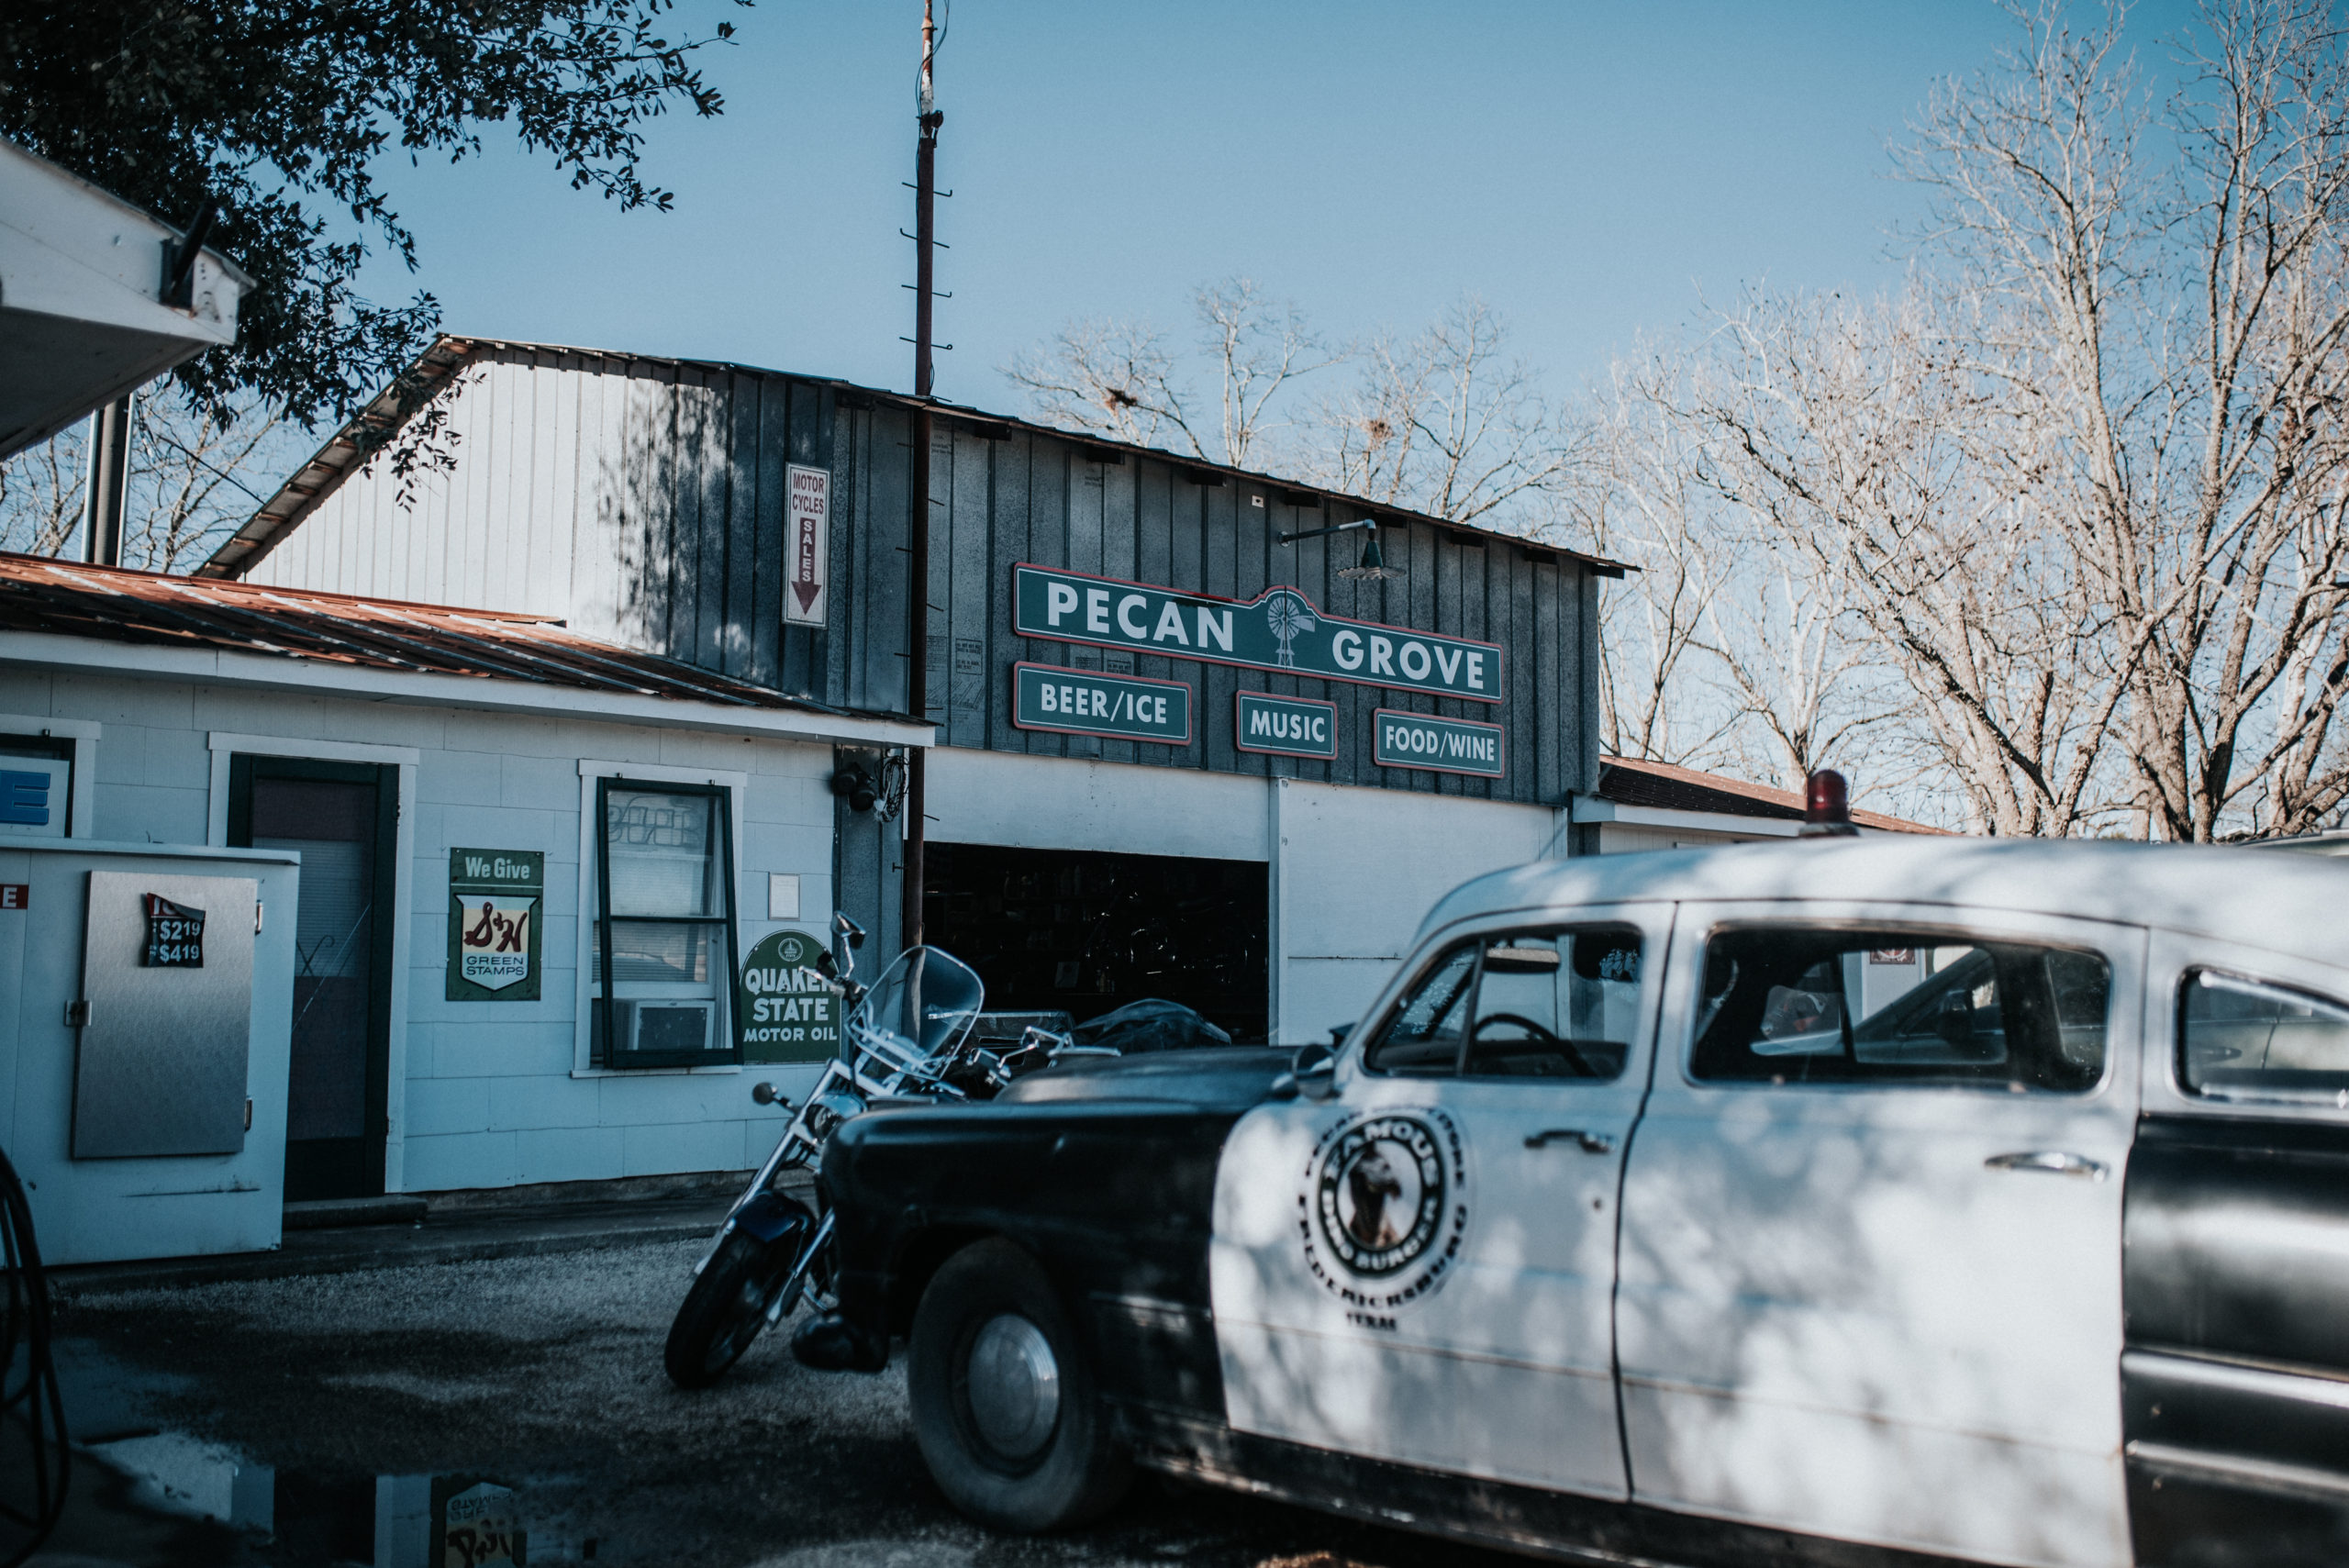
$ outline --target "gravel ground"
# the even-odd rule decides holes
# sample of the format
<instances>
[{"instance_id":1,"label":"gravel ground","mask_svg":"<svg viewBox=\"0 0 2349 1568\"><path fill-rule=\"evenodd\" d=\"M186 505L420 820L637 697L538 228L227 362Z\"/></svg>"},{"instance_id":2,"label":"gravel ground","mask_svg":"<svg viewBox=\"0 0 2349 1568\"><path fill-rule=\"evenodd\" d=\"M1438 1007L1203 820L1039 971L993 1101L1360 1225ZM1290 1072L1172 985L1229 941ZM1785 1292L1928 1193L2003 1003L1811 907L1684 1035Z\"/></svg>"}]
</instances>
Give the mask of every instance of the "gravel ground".
<instances>
[{"instance_id":1,"label":"gravel ground","mask_svg":"<svg viewBox=\"0 0 2349 1568\"><path fill-rule=\"evenodd\" d=\"M930 1484L909 1432L901 1366L877 1377L812 1373L793 1362L780 1336L765 1337L714 1390L678 1392L660 1371L659 1350L700 1243L687 1241L574 1254L88 1296L70 1302L59 1323L71 1362L117 1369L107 1400L131 1407L132 1423L215 1445L276 1471L277 1540L248 1536L233 1555L252 1563L325 1563L336 1558L315 1530L305 1538L289 1498L351 1494L373 1475L488 1477L514 1487L534 1563L580 1561L736 1568L1016 1568L1029 1564L1196 1564L1202 1568L1401 1568L1517 1561L1336 1521L1310 1512L1143 1479L1116 1515L1084 1533L1033 1539L994 1536L960 1518Z\"/></svg>"}]
</instances>

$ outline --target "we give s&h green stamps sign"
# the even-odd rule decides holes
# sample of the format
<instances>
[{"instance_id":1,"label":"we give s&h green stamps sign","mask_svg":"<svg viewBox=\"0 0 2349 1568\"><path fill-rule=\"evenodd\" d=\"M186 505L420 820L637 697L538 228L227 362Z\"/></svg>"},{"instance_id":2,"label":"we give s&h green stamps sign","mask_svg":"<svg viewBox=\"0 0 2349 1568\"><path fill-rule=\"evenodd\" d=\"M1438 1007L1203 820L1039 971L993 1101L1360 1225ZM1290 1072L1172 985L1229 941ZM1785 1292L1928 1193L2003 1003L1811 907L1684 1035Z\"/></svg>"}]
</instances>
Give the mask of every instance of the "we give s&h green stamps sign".
<instances>
[{"instance_id":1,"label":"we give s&h green stamps sign","mask_svg":"<svg viewBox=\"0 0 2349 1568\"><path fill-rule=\"evenodd\" d=\"M1244 602L1025 563L1014 567L1015 630L1021 637L1103 647L1497 704L1503 700L1503 650L1496 644L1324 614L1294 587L1278 586Z\"/></svg>"},{"instance_id":2,"label":"we give s&h green stamps sign","mask_svg":"<svg viewBox=\"0 0 2349 1568\"><path fill-rule=\"evenodd\" d=\"M456 848L450 851L449 953L444 999L451 1001L538 1001L541 993L540 916L544 897L544 857L541 851Z\"/></svg>"}]
</instances>

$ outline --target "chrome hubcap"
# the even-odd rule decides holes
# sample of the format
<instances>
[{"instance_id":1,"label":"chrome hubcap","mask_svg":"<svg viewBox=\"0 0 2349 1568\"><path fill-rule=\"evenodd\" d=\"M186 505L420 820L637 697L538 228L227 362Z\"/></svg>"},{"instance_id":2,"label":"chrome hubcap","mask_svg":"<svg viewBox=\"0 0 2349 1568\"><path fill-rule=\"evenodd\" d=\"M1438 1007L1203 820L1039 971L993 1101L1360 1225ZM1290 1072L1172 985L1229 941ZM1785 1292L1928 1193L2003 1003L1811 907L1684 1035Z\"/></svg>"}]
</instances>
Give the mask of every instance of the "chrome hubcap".
<instances>
[{"instance_id":1,"label":"chrome hubcap","mask_svg":"<svg viewBox=\"0 0 2349 1568\"><path fill-rule=\"evenodd\" d=\"M1007 1312L983 1325L972 1344L966 1385L972 1416L979 1436L998 1453L1013 1461L1031 1457L1045 1445L1055 1427L1061 1398L1060 1376L1055 1357L1044 1334L1027 1318Z\"/></svg>"}]
</instances>

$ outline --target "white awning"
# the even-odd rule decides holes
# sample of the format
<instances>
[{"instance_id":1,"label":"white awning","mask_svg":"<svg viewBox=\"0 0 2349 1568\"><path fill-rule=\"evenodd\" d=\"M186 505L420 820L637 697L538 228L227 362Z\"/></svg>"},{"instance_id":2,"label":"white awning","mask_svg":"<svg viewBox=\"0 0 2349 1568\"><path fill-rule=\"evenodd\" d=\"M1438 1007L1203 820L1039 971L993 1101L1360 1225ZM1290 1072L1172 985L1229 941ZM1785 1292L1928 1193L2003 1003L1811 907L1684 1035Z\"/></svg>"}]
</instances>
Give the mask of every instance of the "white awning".
<instances>
[{"instance_id":1,"label":"white awning","mask_svg":"<svg viewBox=\"0 0 2349 1568\"><path fill-rule=\"evenodd\" d=\"M210 249L198 255L187 308L163 305L166 248L184 238L178 229L13 144L0 139L0 459L36 443L204 350L235 341L238 306L252 280Z\"/></svg>"}]
</instances>

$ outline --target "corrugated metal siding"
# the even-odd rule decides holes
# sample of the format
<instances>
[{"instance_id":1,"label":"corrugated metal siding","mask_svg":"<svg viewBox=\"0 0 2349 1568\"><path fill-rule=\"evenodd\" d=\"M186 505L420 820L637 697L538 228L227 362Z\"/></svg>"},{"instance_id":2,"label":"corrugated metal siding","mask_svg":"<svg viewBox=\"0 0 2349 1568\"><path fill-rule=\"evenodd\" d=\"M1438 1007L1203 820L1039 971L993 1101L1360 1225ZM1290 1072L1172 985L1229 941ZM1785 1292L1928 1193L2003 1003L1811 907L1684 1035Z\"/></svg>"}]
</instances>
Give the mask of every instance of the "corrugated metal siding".
<instances>
[{"instance_id":1,"label":"corrugated metal siding","mask_svg":"<svg viewBox=\"0 0 2349 1568\"><path fill-rule=\"evenodd\" d=\"M1334 575L1361 548L1352 536L1279 546L1276 534L1353 519L1353 508L1291 506L1288 492L1235 478L1219 486L1193 483L1200 469L1132 452L1106 463L1098 448L941 414L933 423L928 691L944 743L1551 805L1596 785L1596 580L1582 563L1426 524L1381 525L1382 549L1408 573L1401 582L1360 584ZM452 407L455 469L421 477L415 506L402 510L386 464L349 480L251 573L253 581L563 616L579 630L852 708L902 711L907 695L907 537L912 415L899 404L873 405L821 382L721 367L497 346L476 354ZM1015 638L1011 631L1010 570L1023 561L1242 599L1286 583L1330 613L1494 641L1505 647L1508 694L1500 706ZM1188 682L1195 691L1195 739L1186 747L1021 731L1009 724L1010 663L1020 659ZM1383 706L1504 724L1509 776L1499 781L1377 767L1369 761L1372 711ZM833 471L829 628L782 626L784 467L794 462ZM1341 756L1328 763L1240 752L1233 744L1233 693L1243 687L1337 703Z\"/></svg>"},{"instance_id":2,"label":"corrugated metal siding","mask_svg":"<svg viewBox=\"0 0 2349 1568\"><path fill-rule=\"evenodd\" d=\"M1352 519L1332 509L1288 506L1286 492L1236 481L1217 488L1191 483L1192 469L1130 452L1123 464L1093 462L1094 450L1023 430L993 439L962 421L941 417L934 441L929 692L946 744L1546 804L1591 786L1595 776L1595 587L1589 572L1574 561L1537 560L1507 539L1464 543L1454 532L1429 525L1381 526L1382 549L1408 571L1401 582L1359 583L1334 574L1359 554L1360 539L1343 536L1280 546L1276 535ZM1011 633L1010 571L1020 561L1243 599L1285 583L1330 613L1500 642L1509 672L1506 702L1492 706L1183 660L1020 639ZM1195 739L1186 747L1019 730L1009 724L1010 664L1020 659L1186 682L1195 689ZM1501 723L1507 728L1510 773L1502 781L1378 767L1370 761L1371 714L1380 706ZM1233 696L1241 688L1320 698L1338 704L1341 757L1328 763L1241 752L1233 745ZM903 431L910 421L891 409L875 417Z\"/></svg>"}]
</instances>

